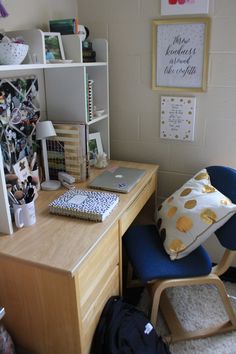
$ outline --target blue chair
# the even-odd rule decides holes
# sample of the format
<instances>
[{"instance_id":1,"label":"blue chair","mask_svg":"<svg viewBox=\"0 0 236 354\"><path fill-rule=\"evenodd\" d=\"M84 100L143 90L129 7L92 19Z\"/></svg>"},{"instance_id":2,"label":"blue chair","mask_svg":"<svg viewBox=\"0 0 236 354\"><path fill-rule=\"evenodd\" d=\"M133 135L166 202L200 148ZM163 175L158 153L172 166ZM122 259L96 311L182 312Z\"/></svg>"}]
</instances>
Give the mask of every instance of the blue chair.
<instances>
[{"instance_id":1,"label":"blue chair","mask_svg":"<svg viewBox=\"0 0 236 354\"><path fill-rule=\"evenodd\" d=\"M166 339L172 342L205 337L231 331L236 329L236 317L228 297L223 283L219 276L223 274L230 266L236 253L236 214L219 229L215 233L220 243L225 250L222 258L216 266L212 267L212 262L206 250L201 246L187 256L177 260L171 261L164 248L155 225L136 225L129 228L123 238L123 243L129 260L137 276L143 283L148 285L152 298L151 321L156 325L159 306L171 333ZM217 287L229 319L221 324L207 328L191 331L187 331L182 327L172 306L165 293L165 289L172 287L194 285L200 284L211 284ZM228 167L218 166L212 166L207 168L208 173L210 177L212 185L229 198L236 204L236 170Z\"/></svg>"}]
</instances>

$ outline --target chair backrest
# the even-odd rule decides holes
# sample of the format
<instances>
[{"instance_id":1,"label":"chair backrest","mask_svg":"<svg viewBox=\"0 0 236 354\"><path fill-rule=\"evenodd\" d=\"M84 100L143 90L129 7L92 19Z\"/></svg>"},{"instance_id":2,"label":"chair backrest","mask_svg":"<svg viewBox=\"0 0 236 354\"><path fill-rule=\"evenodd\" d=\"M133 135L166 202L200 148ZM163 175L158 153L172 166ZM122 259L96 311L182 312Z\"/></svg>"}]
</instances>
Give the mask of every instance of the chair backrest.
<instances>
[{"instance_id":1,"label":"chair backrest","mask_svg":"<svg viewBox=\"0 0 236 354\"><path fill-rule=\"evenodd\" d=\"M210 166L206 168L210 177L211 184L227 197L236 205L236 170L232 168L224 166ZM236 214L234 214L222 227L218 229L215 233L218 239L222 246L230 250L236 250Z\"/></svg>"}]
</instances>

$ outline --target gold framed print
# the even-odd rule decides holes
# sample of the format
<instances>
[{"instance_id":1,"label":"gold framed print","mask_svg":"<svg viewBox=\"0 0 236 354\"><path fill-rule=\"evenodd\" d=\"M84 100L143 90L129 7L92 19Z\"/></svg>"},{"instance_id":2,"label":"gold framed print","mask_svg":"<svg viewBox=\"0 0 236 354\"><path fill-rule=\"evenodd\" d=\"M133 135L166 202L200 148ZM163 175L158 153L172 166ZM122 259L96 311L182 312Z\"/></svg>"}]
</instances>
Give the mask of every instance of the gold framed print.
<instances>
[{"instance_id":1,"label":"gold framed print","mask_svg":"<svg viewBox=\"0 0 236 354\"><path fill-rule=\"evenodd\" d=\"M185 92L190 91L197 92L206 91L207 87L208 65L208 60L210 28L210 20L207 16L202 18L186 18L176 19L152 20L152 34L153 38L152 53L152 89L156 90Z\"/></svg>"}]
</instances>

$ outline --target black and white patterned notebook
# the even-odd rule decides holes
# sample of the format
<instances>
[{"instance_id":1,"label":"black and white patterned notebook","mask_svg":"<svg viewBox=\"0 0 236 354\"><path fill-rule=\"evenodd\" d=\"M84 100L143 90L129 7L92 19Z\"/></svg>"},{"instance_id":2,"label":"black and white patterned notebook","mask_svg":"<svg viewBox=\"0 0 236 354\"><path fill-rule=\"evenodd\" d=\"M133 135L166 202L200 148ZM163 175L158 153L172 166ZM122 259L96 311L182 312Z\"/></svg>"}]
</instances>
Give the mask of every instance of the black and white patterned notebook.
<instances>
[{"instance_id":1,"label":"black and white patterned notebook","mask_svg":"<svg viewBox=\"0 0 236 354\"><path fill-rule=\"evenodd\" d=\"M102 221L110 214L113 209L119 202L119 197L114 193L103 192L97 191L91 191L83 189L71 189L53 201L49 205L49 211L55 214L68 216L80 218L95 221Z\"/></svg>"}]
</instances>

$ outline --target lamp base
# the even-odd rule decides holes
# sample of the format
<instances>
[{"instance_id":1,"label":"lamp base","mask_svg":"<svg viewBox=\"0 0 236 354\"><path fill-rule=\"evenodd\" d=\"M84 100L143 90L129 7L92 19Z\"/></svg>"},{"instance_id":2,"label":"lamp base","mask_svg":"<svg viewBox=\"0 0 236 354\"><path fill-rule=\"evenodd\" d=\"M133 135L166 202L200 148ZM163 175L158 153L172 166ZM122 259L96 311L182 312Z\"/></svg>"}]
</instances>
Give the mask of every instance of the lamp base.
<instances>
[{"instance_id":1,"label":"lamp base","mask_svg":"<svg viewBox=\"0 0 236 354\"><path fill-rule=\"evenodd\" d=\"M60 188L61 186L61 182L57 180L47 180L49 181L44 181L41 185L42 190L56 190Z\"/></svg>"}]
</instances>

